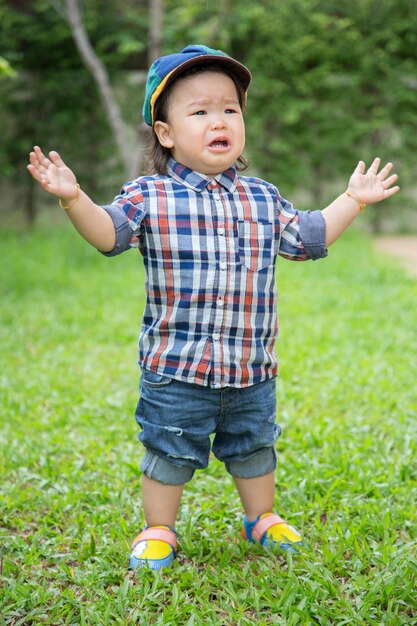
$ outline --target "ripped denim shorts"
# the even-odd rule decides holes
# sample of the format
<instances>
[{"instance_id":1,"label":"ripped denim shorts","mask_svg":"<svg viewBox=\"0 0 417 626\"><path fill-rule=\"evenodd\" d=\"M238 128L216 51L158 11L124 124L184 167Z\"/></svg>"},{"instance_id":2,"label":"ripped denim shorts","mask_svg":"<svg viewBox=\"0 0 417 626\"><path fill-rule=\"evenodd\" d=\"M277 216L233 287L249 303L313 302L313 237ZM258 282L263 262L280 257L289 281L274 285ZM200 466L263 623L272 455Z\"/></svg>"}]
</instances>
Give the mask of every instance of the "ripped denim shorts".
<instances>
[{"instance_id":1,"label":"ripped denim shorts","mask_svg":"<svg viewBox=\"0 0 417 626\"><path fill-rule=\"evenodd\" d=\"M281 432L280 427L275 423L276 413L276 393L275 378L244 388L213 388L179 381L143 368L140 383L140 397L136 411L136 419L141 428L139 438L146 450L141 467L146 476L166 484L182 484L191 479L195 470L207 468L211 449L220 461L224 462L228 472L237 477L250 478L270 473L276 466L276 455L274 445Z\"/></svg>"}]
</instances>

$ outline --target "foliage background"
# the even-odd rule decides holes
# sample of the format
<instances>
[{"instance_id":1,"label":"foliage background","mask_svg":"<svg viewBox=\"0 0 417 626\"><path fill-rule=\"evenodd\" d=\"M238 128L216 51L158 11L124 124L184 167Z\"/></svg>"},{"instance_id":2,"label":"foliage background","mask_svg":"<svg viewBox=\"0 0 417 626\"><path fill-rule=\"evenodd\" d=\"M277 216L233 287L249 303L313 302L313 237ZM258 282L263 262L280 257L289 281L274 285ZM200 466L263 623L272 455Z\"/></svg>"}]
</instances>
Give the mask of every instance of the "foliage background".
<instances>
[{"instance_id":1,"label":"foliage background","mask_svg":"<svg viewBox=\"0 0 417 626\"><path fill-rule=\"evenodd\" d=\"M305 208L320 206L342 190L359 157L368 161L376 154L395 163L401 177L401 206L391 201L367 214L374 228L408 229L415 203L415 189L417 134L417 14L414 0L352 0L343 4L335 0L266 0L256 3L249 0L198 0L192 3L165 0L160 53L168 53L194 41L222 48L250 67L254 78L249 94L247 118L247 150L253 172L279 185L281 193ZM0 122L2 130L0 157L1 213L4 219L24 209L29 217L49 203L43 194L39 197L25 170L27 154L34 143L59 150L76 171L83 187L99 201L108 202L126 178L92 78L82 63L67 25L57 9L62 10L63 0L0 0L0 73ZM95 50L106 65L132 135L137 132L143 95L143 80L148 64L149 3L142 0L85 0L82 6L85 24Z\"/></svg>"}]
</instances>

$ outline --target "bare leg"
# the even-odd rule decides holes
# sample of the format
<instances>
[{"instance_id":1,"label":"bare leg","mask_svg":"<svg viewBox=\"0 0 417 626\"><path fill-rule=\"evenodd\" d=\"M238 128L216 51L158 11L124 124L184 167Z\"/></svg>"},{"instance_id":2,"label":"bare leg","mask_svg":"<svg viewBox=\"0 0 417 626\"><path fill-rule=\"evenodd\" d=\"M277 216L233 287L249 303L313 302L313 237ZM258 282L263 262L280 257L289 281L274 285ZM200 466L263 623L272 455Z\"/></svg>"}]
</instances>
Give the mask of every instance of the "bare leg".
<instances>
[{"instance_id":1,"label":"bare leg","mask_svg":"<svg viewBox=\"0 0 417 626\"><path fill-rule=\"evenodd\" d=\"M251 478L247 478L233 477L240 497L248 520L253 522L258 516L273 510L275 485L275 472L270 473L259 477Z\"/></svg>"},{"instance_id":2,"label":"bare leg","mask_svg":"<svg viewBox=\"0 0 417 626\"><path fill-rule=\"evenodd\" d=\"M168 485L159 482L142 475L142 490L143 504L146 523L149 526L165 525L174 528L183 490L184 485Z\"/></svg>"}]
</instances>

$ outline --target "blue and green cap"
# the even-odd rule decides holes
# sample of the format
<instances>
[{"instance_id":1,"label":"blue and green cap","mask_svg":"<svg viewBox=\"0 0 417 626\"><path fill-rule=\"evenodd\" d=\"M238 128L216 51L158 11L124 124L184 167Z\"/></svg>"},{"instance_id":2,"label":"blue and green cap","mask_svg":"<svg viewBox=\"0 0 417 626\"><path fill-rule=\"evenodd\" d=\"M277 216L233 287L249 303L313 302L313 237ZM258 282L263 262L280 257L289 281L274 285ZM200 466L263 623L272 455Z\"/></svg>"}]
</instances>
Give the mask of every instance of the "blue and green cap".
<instances>
[{"instance_id":1,"label":"blue and green cap","mask_svg":"<svg viewBox=\"0 0 417 626\"><path fill-rule=\"evenodd\" d=\"M167 86L180 74L192 67L212 63L214 62L227 68L240 83L246 92L251 82L251 73L246 67L222 51L213 49L202 45L189 45L180 52L160 57L152 65L148 73L145 96L142 112L144 120L149 126L153 126L154 118L154 108L157 100Z\"/></svg>"}]
</instances>

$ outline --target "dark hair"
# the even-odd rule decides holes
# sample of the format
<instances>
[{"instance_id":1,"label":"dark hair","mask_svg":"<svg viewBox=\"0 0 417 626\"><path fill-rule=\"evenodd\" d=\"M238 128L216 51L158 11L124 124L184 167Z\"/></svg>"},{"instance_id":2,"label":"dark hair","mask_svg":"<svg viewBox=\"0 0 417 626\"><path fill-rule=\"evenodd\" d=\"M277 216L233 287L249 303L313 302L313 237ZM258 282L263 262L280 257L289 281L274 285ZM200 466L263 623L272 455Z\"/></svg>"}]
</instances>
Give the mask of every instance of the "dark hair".
<instances>
[{"instance_id":1,"label":"dark hair","mask_svg":"<svg viewBox=\"0 0 417 626\"><path fill-rule=\"evenodd\" d=\"M188 78L206 72L216 72L223 73L232 79L235 85L238 97L240 107L244 112L246 101L246 94L244 88L234 75L226 68L219 64L212 63L205 65L197 66L185 71L176 78L162 93L157 100L154 107L154 121L168 122L168 113L173 91L173 87L178 79ZM165 175L167 172L167 163L171 155L170 149L165 147L160 144L156 133L152 127L152 135L147 158L146 168L149 174L159 173ZM249 162L242 154L237 158L236 169L239 171L243 171L249 167Z\"/></svg>"}]
</instances>

